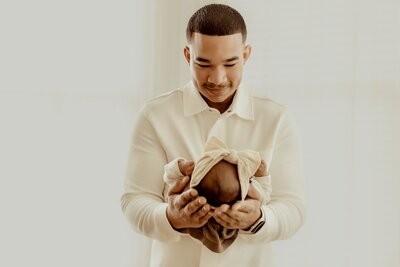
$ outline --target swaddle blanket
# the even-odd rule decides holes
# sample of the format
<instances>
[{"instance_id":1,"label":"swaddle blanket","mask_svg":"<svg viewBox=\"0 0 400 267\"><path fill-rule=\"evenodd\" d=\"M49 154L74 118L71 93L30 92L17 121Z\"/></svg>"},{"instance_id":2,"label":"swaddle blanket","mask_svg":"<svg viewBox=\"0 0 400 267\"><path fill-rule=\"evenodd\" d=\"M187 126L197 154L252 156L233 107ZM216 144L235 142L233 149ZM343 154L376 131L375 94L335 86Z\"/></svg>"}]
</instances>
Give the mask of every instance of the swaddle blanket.
<instances>
[{"instance_id":1,"label":"swaddle blanket","mask_svg":"<svg viewBox=\"0 0 400 267\"><path fill-rule=\"evenodd\" d=\"M222 160L226 161L237 166L239 181L241 189L241 199L244 200L247 194L251 177L252 177L257 170L261 162L261 157L258 152L249 150L238 151L228 148L224 143L214 136L212 136L206 144L204 153L200 159L196 163L193 173L191 177L190 186L193 187L197 186L212 167Z\"/></svg>"},{"instance_id":2,"label":"swaddle blanket","mask_svg":"<svg viewBox=\"0 0 400 267\"><path fill-rule=\"evenodd\" d=\"M261 162L261 158L258 152L248 150L238 151L230 149L221 141L213 135L206 144L204 153L200 159L196 162L193 173L191 177L190 186L193 187L197 186L212 167L222 160L225 160L232 164L236 164L237 166L239 181L241 189L241 199L244 200L247 194L251 177L252 177L257 170ZM212 217L203 227L197 228L191 228L183 229L183 232L189 233L193 237L199 240L208 248L213 252L220 253L226 250L234 241L237 238L239 229L227 229L222 226Z\"/></svg>"}]
</instances>

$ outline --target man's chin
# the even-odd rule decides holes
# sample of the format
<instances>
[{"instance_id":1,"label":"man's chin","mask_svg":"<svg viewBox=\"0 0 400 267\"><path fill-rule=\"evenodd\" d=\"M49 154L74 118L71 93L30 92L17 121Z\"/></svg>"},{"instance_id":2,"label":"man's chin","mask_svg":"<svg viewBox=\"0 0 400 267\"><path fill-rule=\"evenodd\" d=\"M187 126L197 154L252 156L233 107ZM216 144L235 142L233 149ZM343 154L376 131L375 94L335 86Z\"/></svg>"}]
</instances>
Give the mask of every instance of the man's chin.
<instances>
[{"instance_id":1,"label":"man's chin","mask_svg":"<svg viewBox=\"0 0 400 267\"><path fill-rule=\"evenodd\" d=\"M208 96L207 98L209 101L217 104L226 102L228 100L229 96L222 96L218 97L212 96Z\"/></svg>"},{"instance_id":2,"label":"man's chin","mask_svg":"<svg viewBox=\"0 0 400 267\"><path fill-rule=\"evenodd\" d=\"M204 92L206 92L206 95L210 97L210 98L219 99L221 99L218 101L223 101L228 98L231 94L231 88L229 87L218 89L212 89L205 87L205 88L203 87Z\"/></svg>"}]
</instances>

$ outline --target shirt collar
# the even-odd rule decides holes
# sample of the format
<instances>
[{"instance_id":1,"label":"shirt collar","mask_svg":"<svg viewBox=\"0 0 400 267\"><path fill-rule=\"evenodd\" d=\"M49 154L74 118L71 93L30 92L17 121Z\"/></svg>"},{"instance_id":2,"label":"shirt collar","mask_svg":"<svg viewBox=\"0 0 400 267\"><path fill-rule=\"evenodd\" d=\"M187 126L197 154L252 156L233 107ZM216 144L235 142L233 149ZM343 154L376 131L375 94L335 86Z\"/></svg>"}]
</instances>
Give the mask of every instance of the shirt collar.
<instances>
[{"instance_id":1,"label":"shirt collar","mask_svg":"<svg viewBox=\"0 0 400 267\"><path fill-rule=\"evenodd\" d=\"M253 107L252 96L245 86L240 85L236 92L235 96L231 105L228 109L228 112L232 112L232 114L235 114L244 119L250 120L254 120ZM208 109L209 108L207 104L202 97L195 86L191 80L184 88L183 93L183 97L184 115L189 116L194 115Z\"/></svg>"},{"instance_id":2,"label":"shirt collar","mask_svg":"<svg viewBox=\"0 0 400 267\"><path fill-rule=\"evenodd\" d=\"M183 91L183 98L184 114L185 116L189 116L194 115L208 109L208 105L206 103L203 99L195 86L191 80L184 88Z\"/></svg>"},{"instance_id":3,"label":"shirt collar","mask_svg":"<svg viewBox=\"0 0 400 267\"><path fill-rule=\"evenodd\" d=\"M251 92L243 85L240 85L236 93L230 108L229 107L228 111L230 110L235 114L244 119L250 120L254 120L253 104Z\"/></svg>"}]
</instances>

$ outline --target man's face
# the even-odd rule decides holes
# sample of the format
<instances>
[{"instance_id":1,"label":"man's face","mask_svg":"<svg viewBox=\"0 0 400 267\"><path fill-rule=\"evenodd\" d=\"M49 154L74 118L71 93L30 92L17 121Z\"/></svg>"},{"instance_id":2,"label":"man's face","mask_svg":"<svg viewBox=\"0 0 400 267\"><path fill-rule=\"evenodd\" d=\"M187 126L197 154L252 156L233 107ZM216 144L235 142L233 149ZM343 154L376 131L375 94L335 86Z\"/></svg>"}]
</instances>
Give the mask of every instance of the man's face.
<instances>
[{"instance_id":1,"label":"man's face","mask_svg":"<svg viewBox=\"0 0 400 267\"><path fill-rule=\"evenodd\" d=\"M207 103L210 107L214 107L219 104L232 101L235 92L241 82L244 62L248 59L252 48L243 44L241 33L223 36L211 36L198 33L194 33L190 45L184 49L185 56L190 66L191 74L195 85L204 98Z\"/></svg>"}]
</instances>

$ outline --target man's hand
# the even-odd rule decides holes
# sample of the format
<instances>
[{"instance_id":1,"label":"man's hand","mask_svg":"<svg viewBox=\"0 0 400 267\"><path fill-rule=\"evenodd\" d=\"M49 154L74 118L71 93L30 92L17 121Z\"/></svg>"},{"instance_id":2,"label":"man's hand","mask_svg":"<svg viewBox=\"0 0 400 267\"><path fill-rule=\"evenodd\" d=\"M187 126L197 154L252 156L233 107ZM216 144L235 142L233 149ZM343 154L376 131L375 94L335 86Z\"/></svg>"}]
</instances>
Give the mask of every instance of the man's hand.
<instances>
[{"instance_id":1,"label":"man's hand","mask_svg":"<svg viewBox=\"0 0 400 267\"><path fill-rule=\"evenodd\" d=\"M172 227L176 229L187 228L197 228L202 226L207 223L212 214L208 212L210 211L210 205L206 203L206 198L198 196L198 192L194 189L190 189L183 191L188 185L189 181L189 177L186 177L182 179L177 181L170 189L168 198L167 217Z\"/></svg>"},{"instance_id":2,"label":"man's hand","mask_svg":"<svg viewBox=\"0 0 400 267\"><path fill-rule=\"evenodd\" d=\"M220 224L226 228L231 229L248 229L262 216L260 208L262 203L260 193L251 185L250 185L247 197L244 201L239 201L231 206L224 204L217 208L213 212L215 220Z\"/></svg>"}]
</instances>

